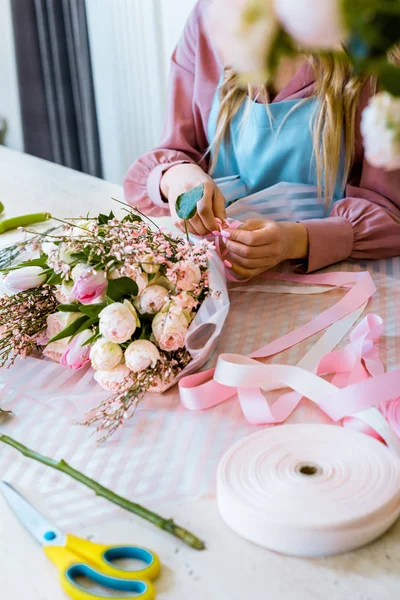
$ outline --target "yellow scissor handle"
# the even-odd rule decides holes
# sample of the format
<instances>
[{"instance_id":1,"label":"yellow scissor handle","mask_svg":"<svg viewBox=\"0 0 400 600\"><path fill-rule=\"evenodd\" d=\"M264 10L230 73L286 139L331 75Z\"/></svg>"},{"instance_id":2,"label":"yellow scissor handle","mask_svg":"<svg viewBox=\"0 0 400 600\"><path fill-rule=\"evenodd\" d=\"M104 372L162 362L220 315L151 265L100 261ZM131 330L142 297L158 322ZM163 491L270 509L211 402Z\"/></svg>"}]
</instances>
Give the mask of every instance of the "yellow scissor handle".
<instances>
[{"instance_id":1,"label":"yellow scissor handle","mask_svg":"<svg viewBox=\"0 0 400 600\"><path fill-rule=\"evenodd\" d=\"M143 600L155 600L155 588L150 581L157 577L160 571L160 561L158 556L153 552L144 548L133 546L110 546L97 544L68 534L65 546L44 546L45 553L56 565L60 573L61 583L64 590L73 600L90 600L101 597L93 594L81 587L74 581L77 576L85 576L104 587L126 592L134 591L135 595L131 598ZM144 569L136 571L128 571L118 568L111 562L118 558L134 558L143 560L147 565ZM108 600L119 600L120 596L113 599L108 597Z\"/></svg>"}]
</instances>

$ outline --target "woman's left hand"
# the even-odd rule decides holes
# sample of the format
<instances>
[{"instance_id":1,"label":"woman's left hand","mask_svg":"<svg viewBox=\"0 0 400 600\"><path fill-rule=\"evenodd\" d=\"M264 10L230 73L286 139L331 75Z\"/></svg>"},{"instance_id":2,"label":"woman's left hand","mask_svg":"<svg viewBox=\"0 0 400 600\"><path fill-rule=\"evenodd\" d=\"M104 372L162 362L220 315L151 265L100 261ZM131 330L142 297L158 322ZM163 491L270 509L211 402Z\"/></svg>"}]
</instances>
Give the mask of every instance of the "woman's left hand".
<instances>
[{"instance_id":1,"label":"woman's left hand","mask_svg":"<svg viewBox=\"0 0 400 600\"><path fill-rule=\"evenodd\" d=\"M295 259L307 259L309 247L307 227L300 223L278 222L267 219L251 219L237 229L229 230L230 237L224 241L230 254L226 257L232 265L232 270L242 278L251 278L273 267L286 260Z\"/></svg>"}]
</instances>

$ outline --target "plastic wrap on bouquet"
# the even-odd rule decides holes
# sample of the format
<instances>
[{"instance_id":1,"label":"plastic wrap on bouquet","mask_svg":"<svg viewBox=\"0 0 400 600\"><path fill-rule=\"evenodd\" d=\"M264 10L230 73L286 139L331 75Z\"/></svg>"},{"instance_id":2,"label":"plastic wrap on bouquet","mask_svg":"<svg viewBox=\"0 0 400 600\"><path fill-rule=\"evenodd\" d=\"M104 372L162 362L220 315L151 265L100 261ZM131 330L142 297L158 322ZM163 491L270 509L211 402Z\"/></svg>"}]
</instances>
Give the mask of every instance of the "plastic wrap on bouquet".
<instances>
[{"instance_id":1,"label":"plastic wrap on bouquet","mask_svg":"<svg viewBox=\"0 0 400 600\"><path fill-rule=\"evenodd\" d=\"M229 311L229 299L224 265L214 251L213 255L209 262L209 281L210 293L203 302L189 328L186 339L185 346L192 357L192 361L187 366L174 380L163 386L159 386L151 391L159 393L167 390L177 383L181 378L198 370L207 362L215 348Z\"/></svg>"}]
</instances>

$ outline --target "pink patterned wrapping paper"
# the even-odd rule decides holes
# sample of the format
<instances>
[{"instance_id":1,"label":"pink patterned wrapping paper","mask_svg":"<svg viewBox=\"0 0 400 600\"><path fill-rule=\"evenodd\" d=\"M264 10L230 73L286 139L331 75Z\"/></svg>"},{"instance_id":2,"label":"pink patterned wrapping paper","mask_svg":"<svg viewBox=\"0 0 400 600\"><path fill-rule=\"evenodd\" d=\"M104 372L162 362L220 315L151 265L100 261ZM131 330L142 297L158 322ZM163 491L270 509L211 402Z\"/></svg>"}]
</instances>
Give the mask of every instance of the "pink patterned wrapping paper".
<instances>
[{"instance_id":1,"label":"pink patterned wrapping paper","mask_svg":"<svg viewBox=\"0 0 400 600\"><path fill-rule=\"evenodd\" d=\"M16 417L4 420L0 427L3 431L42 453L65 460L119 493L156 509L158 504L184 499L194 499L214 492L216 465L223 454L235 441L258 429L246 422L236 398L205 412L189 412L180 405L176 387L161 396L149 395L133 419L105 445L99 447L90 429L74 424L104 397L104 393L94 386L91 371L75 373L51 363L35 359L26 359L8 371L0 372L1 407L14 412ZM216 351L206 367L214 366L219 353L228 352L247 354L307 322L340 299L344 293L341 289L318 295L271 294L262 292L265 283L261 280L248 284L250 291L234 291L236 286L243 290L243 284L233 285L231 291L231 308ZM91 492L64 476L26 459L4 445L0 452L0 477L23 488L30 487L47 496L46 501L52 517L64 528L75 527L84 511L87 525L118 513L117 507L95 497ZM337 265L329 271L369 270L378 288L366 311L382 316L385 328L380 349L382 359L388 371L400 365L400 257L392 260L358 264L354 263ZM268 363L296 364L320 336L320 334L270 359ZM291 418L291 422L329 422L318 410L305 401Z\"/></svg>"}]
</instances>

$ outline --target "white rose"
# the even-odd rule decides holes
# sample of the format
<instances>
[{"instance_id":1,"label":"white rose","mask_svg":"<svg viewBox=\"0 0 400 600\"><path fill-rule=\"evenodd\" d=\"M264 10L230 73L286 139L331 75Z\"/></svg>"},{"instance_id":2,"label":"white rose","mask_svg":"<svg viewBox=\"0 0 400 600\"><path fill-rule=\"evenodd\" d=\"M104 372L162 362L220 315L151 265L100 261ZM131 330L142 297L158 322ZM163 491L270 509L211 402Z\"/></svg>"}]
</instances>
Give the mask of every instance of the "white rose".
<instances>
[{"instance_id":1,"label":"white rose","mask_svg":"<svg viewBox=\"0 0 400 600\"><path fill-rule=\"evenodd\" d=\"M150 367L154 368L157 362L160 358L160 354L156 346L151 342L147 340L137 340L129 345L125 352L125 363L130 370L136 373L146 370Z\"/></svg>"},{"instance_id":2,"label":"white rose","mask_svg":"<svg viewBox=\"0 0 400 600\"><path fill-rule=\"evenodd\" d=\"M73 284L64 282L61 285L56 287L55 294L57 300L62 304L71 304L77 302L72 294L73 288Z\"/></svg>"},{"instance_id":3,"label":"white rose","mask_svg":"<svg viewBox=\"0 0 400 600\"><path fill-rule=\"evenodd\" d=\"M334 49L347 38L344 24L344 20L342 12L342 0L274 0L275 8L276 13L283 27L298 43L307 48L323 48Z\"/></svg>"},{"instance_id":4,"label":"white rose","mask_svg":"<svg viewBox=\"0 0 400 600\"><path fill-rule=\"evenodd\" d=\"M116 302L103 309L99 316L99 329L101 334L109 341L118 344L128 341L132 336L136 329L140 324L136 311L132 305L128 300L124 300L124 304Z\"/></svg>"},{"instance_id":5,"label":"white rose","mask_svg":"<svg viewBox=\"0 0 400 600\"><path fill-rule=\"evenodd\" d=\"M134 303L136 307L140 313L155 314L161 311L169 295L168 291L163 287L159 285L153 285L144 290Z\"/></svg>"},{"instance_id":6,"label":"white rose","mask_svg":"<svg viewBox=\"0 0 400 600\"><path fill-rule=\"evenodd\" d=\"M171 301L174 305L175 304L180 307L183 311L187 311L191 312L198 306L199 302L189 293L183 290L181 293L173 297Z\"/></svg>"},{"instance_id":7,"label":"white rose","mask_svg":"<svg viewBox=\"0 0 400 600\"><path fill-rule=\"evenodd\" d=\"M256 85L263 84L267 76L267 59L278 30L278 24L273 5L274 0L247 0L215 0L210 6L210 30L214 44L224 64L233 67L235 71L245 76L246 80Z\"/></svg>"},{"instance_id":8,"label":"white rose","mask_svg":"<svg viewBox=\"0 0 400 600\"><path fill-rule=\"evenodd\" d=\"M153 319L152 328L153 334L156 341L162 350L170 352L177 350L184 347L187 332L188 322L184 314L177 314L174 312L171 311L158 313Z\"/></svg>"},{"instance_id":9,"label":"white rose","mask_svg":"<svg viewBox=\"0 0 400 600\"><path fill-rule=\"evenodd\" d=\"M400 98L395 98L386 92L380 92L370 100L369 105L364 110L362 115L361 128L364 141L365 156L372 166L379 168L383 167L389 170L395 170L400 169Z\"/></svg>"},{"instance_id":10,"label":"white rose","mask_svg":"<svg viewBox=\"0 0 400 600\"><path fill-rule=\"evenodd\" d=\"M150 274L154 274L158 272L160 268L159 264L155 263L154 255L150 254L147 254L142 261L141 266L144 272Z\"/></svg>"},{"instance_id":11,"label":"white rose","mask_svg":"<svg viewBox=\"0 0 400 600\"><path fill-rule=\"evenodd\" d=\"M177 266L178 278L177 285L178 289L185 291L191 291L195 290L198 284L200 283L202 275L201 271L198 265L190 261L184 261Z\"/></svg>"},{"instance_id":12,"label":"white rose","mask_svg":"<svg viewBox=\"0 0 400 600\"><path fill-rule=\"evenodd\" d=\"M133 383L133 375L132 373L125 364L121 364L110 370L100 370L95 372L94 378L99 385L105 390L112 393L120 393L125 391L131 387Z\"/></svg>"},{"instance_id":13,"label":"white rose","mask_svg":"<svg viewBox=\"0 0 400 600\"><path fill-rule=\"evenodd\" d=\"M101 370L108 371L113 369L121 363L123 356L123 351L119 345L104 339L98 339L91 349L90 356L91 364L94 370Z\"/></svg>"},{"instance_id":14,"label":"white rose","mask_svg":"<svg viewBox=\"0 0 400 600\"><path fill-rule=\"evenodd\" d=\"M79 263L72 269L71 273L71 277L74 282L78 281L80 279L86 275L89 269L88 265L87 265L83 263Z\"/></svg>"},{"instance_id":15,"label":"white rose","mask_svg":"<svg viewBox=\"0 0 400 600\"><path fill-rule=\"evenodd\" d=\"M47 327L46 331L46 335L49 340L59 334L65 328L78 318L83 315L80 313L68 313L58 312L49 315L46 320Z\"/></svg>"}]
</instances>

